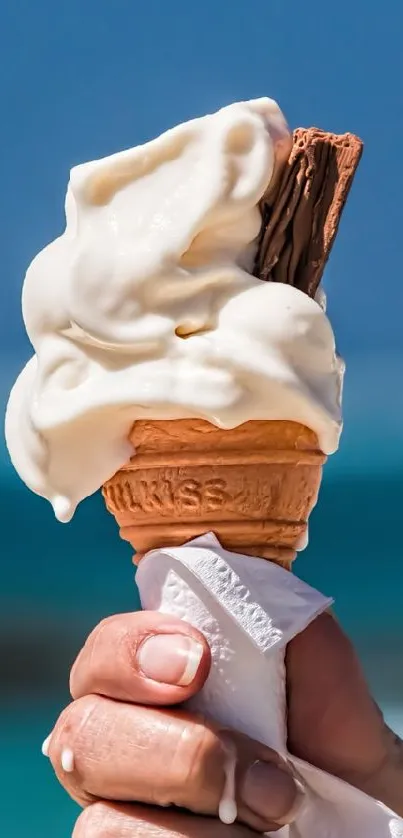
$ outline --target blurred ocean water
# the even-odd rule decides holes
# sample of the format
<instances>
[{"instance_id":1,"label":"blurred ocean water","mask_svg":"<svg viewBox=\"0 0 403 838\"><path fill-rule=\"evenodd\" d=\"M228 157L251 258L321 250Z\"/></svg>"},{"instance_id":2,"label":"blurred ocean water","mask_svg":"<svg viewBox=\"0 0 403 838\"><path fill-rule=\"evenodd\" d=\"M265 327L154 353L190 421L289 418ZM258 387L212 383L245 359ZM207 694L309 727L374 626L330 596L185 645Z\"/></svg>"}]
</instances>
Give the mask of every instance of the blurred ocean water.
<instances>
[{"instance_id":1,"label":"blurred ocean water","mask_svg":"<svg viewBox=\"0 0 403 838\"><path fill-rule=\"evenodd\" d=\"M14 838L68 837L78 810L59 789L48 762L40 755L40 746L63 705L68 702L67 675L70 664L89 630L106 614L138 608L130 548L118 539L115 523L105 510L100 495L83 502L70 526L56 524L49 505L27 491L13 471L4 446L0 452L0 502L2 533L0 606L0 641L2 678L0 728L0 782L3 793L2 820L5 835ZM401 529L403 502L403 398L398 383L403 381L403 357L390 354L375 358L349 358L345 397L345 430L340 452L326 468L319 506L312 516L309 547L299 558L295 570L312 585L335 597L337 615L355 640L374 693L392 726L403 734L403 672L401 651L403 636L403 587ZM0 373L0 398L3 405L20 361L12 357ZM21 789L25 800L21 808Z\"/></svg>"}]
</instances>

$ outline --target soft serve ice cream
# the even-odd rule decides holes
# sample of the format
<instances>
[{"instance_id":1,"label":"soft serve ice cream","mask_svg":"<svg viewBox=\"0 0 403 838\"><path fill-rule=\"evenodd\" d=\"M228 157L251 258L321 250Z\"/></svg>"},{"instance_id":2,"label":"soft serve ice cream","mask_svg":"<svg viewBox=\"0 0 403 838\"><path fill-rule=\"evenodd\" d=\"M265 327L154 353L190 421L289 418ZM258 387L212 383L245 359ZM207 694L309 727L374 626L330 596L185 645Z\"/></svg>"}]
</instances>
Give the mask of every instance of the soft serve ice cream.
<instances>
[{"instance_id":1,"label":"soft serve ice cream","mask_svg":"<svg viewBox=\"0 0 403 838\"><path fill-rule=\"evenodd\" d=\"M19 377L10 396L6 420L6 437L13 464L29 488L50 500L59 519L69 521L78 502L95 491L134 454L127 437L134 421L141 418L172 419L197 417L228 429L250 420L266 419L295 420L313 429L325 454L336 450L341 426L340 402L343 367L336 355L332 330L322 305L291 286L261 281L251 275L261 224L259 202L275 171L277 151L286 148L290 134L281 112L274 101L264 98L227 107L211 115L182 124L149 143L73 169L66 196L66 232L37 255L27 273L23 291L23 315L35 353Z\"/></svg>"}]
</instances>

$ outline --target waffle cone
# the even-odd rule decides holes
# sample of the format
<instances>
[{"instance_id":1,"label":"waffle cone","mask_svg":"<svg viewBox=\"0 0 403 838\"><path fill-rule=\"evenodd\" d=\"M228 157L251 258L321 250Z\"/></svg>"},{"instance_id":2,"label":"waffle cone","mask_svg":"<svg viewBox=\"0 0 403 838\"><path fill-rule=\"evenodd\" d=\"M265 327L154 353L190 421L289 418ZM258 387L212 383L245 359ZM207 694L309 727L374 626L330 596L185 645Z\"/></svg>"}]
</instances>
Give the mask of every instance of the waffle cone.
<instances>
[{"instance_id":1,"label":"waffle cone","mask_svg":"<svg viewBox=\"0 0 403 838\"><path fill-rule=\"evenodd\" d=\"M250 421L232 430L222 430L203 420L191 419L166 421L137 421L134 425L130 437L136 453L125 467L119 470L102 488L107 508L115 516L122 538L130 542L136 552L136 560L150 549L180 545L195 537L210 531L214 532L223 546L231 551L264 557L289 567L306 536L308 517L317 499L325 455L320 451L316 435L302 424L286 421Z\"/></svg>"}]
</instances>

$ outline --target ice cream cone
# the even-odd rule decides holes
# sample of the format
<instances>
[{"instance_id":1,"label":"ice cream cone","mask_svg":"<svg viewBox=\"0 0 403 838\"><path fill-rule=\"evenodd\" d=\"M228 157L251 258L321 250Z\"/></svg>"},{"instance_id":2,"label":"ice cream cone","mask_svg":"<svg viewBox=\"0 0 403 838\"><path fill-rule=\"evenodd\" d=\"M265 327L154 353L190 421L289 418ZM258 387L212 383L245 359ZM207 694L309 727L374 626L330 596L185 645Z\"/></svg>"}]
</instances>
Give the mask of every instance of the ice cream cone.
<instances>
[{"instance_id":1,"label":"ice cream cone","mask_svg":"<svg viewBox=\"0 0 403 838\"><path fill-rule=\"evenodd\" d=\"M130 542L136 551L136 560L148 550L159 547L178 546L195 537L210 531L214 532L223 546L231 551L268 558L289 568L298 548L303 546L306 539L308 517L317 499L325 455L320 451L315 433L306 427L292 421L250 421L232 430L222 430L203 420L185 419L168 421L138 421L134 424L130 438L136 452L129 463L104 484L103 493L108 510L115 516L122 538Z\"/></svg>"}]
</instances>

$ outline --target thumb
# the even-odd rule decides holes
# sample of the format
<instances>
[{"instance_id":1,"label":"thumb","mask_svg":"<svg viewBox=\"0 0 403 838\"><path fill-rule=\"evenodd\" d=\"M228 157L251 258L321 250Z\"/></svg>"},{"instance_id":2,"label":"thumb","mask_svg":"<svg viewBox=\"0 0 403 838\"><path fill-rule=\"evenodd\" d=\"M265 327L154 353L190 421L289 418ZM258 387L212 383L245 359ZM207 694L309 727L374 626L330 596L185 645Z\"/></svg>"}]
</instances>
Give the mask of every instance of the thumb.
<instances>
[{"instance_id":1,"label":"thumb","mask_svg":"<svg viewBox=\"0 0 403 838\"><path fill-rule=\"evenodd\" d=\"M204 636L191 626L177 618L154 612L139 612L112 616L101 622L91 634L72 668L70 679L70 688L73 699L78 699L93 692L117 700L147 705L169 705L183 702L199 691L207 677L211 661L210 650Z\"/></svg>"}]
</instances>

